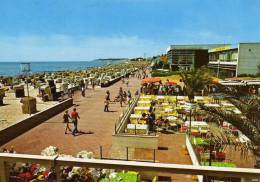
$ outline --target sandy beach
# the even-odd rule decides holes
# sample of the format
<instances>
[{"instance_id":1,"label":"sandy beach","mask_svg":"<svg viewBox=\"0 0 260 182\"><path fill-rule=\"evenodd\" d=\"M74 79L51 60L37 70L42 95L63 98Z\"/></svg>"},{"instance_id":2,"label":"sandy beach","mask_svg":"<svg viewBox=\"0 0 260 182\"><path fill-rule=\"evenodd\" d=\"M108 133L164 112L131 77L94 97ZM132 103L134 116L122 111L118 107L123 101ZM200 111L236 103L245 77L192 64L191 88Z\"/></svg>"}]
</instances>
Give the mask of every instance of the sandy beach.
<instances>
[{"instance_id":1,"label":"sandy beach","mask_svg":"<svg viewBox=\"0 0 260 182\"><path fill-rule=\"evenodd\" d=\"M4 98L4 105L0 107L0 130L14 123L24 119L30 116L29 114L23 114L22 111L22 103L20 103L21 98L16 98L13 90L10 90L5 93L6 96ZM34 89L33 87L30 87L29 92L30 96L35 97L37 101L37 112L42 111L55 105L59 103L58 101L53 101L43 102L40 97L37 97L38 91L38 89ZM27 94L27 92L24 93Z\"/></svg>"}]
</instances>

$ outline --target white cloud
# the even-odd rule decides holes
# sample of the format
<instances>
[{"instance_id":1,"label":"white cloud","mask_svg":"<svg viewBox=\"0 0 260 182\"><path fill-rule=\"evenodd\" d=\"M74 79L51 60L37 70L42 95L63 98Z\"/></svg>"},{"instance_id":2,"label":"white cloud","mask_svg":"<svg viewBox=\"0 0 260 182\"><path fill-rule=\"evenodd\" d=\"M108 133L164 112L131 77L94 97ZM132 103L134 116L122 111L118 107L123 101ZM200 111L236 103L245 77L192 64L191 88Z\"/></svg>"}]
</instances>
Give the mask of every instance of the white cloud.
<instances>
[{"instance_id":1,"label":"white cloud","mask_svg":"<svg viewBox=\"0 0 260 182\"><path fill-rule=\"evenodd\" d=\"M150 40L142 39L136 36L126 36L104 37L75 37L64 35L52 35L50 36L20 36L16 37L4 36L0 36L0 61L6 61L10 60L19 61L44 61L57 60L61 61L68 60L75 60L79 61L86 60L90 60L98 58L119 57L134 57L143 56L143 54L150 55L161 53L160 50L165 50L165 48L157 43Z\"/></svg>"},{"instance_id":2,"label":"white cloud","mask_svg":"<svg viewBox=\"0 0 260 182\"><path fill-rule=\"evenodd\" d=\"M215 32L206 30L197 31L177 30L171 33L173 34L168 34L163 41L159 41L144 39L137 36L127 36L123 35L108 37L98 37L76 36L75 37L66 35L58 34L47 36L28 35L12 37L10 36L0 36L0 61L60 61L76 61L91 60L99 58L136 57L143 56L145 52L147 56L151 56L164 53L169 44L187 44L194 43L192 44L207 43L235 43L232 36L219 34Z\"/></svg>"}]
</instances>

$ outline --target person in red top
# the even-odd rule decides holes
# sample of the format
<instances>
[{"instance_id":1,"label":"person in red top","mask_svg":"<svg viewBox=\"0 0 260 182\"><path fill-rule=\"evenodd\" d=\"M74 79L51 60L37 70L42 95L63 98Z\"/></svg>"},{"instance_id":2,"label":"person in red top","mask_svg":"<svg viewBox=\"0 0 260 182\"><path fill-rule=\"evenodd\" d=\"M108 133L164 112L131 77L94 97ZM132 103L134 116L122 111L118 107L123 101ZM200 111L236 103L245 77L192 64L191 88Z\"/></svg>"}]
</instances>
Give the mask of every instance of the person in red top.
<instances>
[{"instance_id":1,"label":"person in red top","mask_svg":"<svg viewBox=\"0 0 260 182\"><path fill-rule=\"evenodd\" d=\"M72 134L75 136L76 133L78 133L77 124L78 126L78 119L80 119L78 112L77 113L76 108L74 108L72 113L71 114L72 121L74 125L74 130L73 128Z\"/></svg>"}]
</instances>

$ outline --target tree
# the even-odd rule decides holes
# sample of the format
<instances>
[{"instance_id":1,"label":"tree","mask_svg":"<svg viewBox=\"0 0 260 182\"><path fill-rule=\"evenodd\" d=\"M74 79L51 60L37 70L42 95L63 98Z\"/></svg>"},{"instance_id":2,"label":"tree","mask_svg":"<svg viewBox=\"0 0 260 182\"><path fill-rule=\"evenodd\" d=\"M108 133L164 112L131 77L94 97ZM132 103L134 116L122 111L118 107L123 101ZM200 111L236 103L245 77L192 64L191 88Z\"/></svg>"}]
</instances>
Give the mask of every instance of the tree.
<instances>
[{"instance_id":1,"label":"tree","mask_svg":"<svg viewBox=\"0 0 260 182\"><path fill-rule=\"evenodd\" d=\"M219 108L209 107L207 107L202 104L201 103L200 107L209 114L214 117L215 121L227 121L237 128L238 129L249 138L254 145L259 146L260 146L260 136L259 129L255 126L254 125L250 119L246 117L242 117L238 115L231 113Z\"/></svg>"},{"instance_id":2,"label":"tree","mask_svg":"<svg viewBox=\"0 0 260 182\"><path fill-rule=\"evenodd\" d=\"M234 126L250 139L250 144L248 147L254 151L258 156L259 154L257 150L260 145L260 101L257 97L253 97L249 95L248 96L236 94L228 89L228 87L221 85L223 86L219 86L219 87L223 94L225 94L225 99L229 101L231 103L242 112L242 115L238 115L220 108L216 108L208 107L202 104L200 104L200 108L208 113L209 116L214 118L214 121L217 122L226 121L230 123Z\"/></svg>"},{"instance_id":3,"label":"tree","mask_svg":"<svg viewBox=\"0 0 260 182\"><path fill-rule=\"evenodd\" d=\"M187 71L181 70L180 73L181 78L185 85L185 89L187 94L190 101L193 101L195 93L196 92L198 92L205 88L205 86L211 83L212 83L212 77L209 70L207 68L203 67L202 68L196 69L190 70L192 71Z\"/></svg>"}]
</instances>

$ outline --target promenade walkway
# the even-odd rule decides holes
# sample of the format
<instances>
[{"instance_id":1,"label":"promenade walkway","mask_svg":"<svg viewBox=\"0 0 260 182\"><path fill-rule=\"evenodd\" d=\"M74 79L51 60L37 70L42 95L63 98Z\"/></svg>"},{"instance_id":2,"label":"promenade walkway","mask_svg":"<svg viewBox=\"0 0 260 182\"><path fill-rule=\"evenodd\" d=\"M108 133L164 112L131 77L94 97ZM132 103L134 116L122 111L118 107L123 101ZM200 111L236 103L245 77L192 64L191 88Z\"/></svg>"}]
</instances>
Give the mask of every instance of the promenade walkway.
<instances>
[{"instance_id":1,"label":"promenade walkway","mask_svg":"<svg viewBox=\"0 0 260 182\"><path fill-rule=\"evenodd\" d=\"M78 136L74 136L70 134L64 134L65 126L63 122L63 113L59 114L11 141L2 146L8 149L13 145L17 153L32 154L39 154L45 148L51 145L59 148L59 152L62 154L76 155L80 151L85 150L94 152L94 154L98 159L100 155L100 145L103 149L103 157L110 157L112 144L112 136L114 129L115 122L126 107L124 106L121 108L119 103L111 104L110 109L111 112L103 112L104 106L105 91L110 90L112 100L118 93L120 87L127 91L129 88L133 94L140 86L141 80L134 78L130 78L130 83L128 87L120 81L108 88L97 88L93 91L92 89L87 89L85 98L78 93L74 96L74 102L81 118L78 126L79 130L86 133ZM178 137L181 135L166 135L160 135L159 146L169 148L165 151L161 150L156 152L156 159L161 162L185 164L191 164L190 158L182 153L182 145L184 145L184 137ZM134 153L134 158L139 159L144 158L142 159L152 158L151 151L141 150L137 149ZM181 181L186 182L193 181L190 175L167 174L175 181ZM71 112L73 107L68 110Z\"/></svg>"},{"instance_id":2,"label":"promenade walkway","mask_svg":"<svg viewBox=\"0 0 260 182\"><path fill-rule=\"evenodd\" d=\"M45 148L51 145L59 148L61 153L74 155L83 150L94 151L95 156L99 156L99 147L102 146L104 151L103 153L105 156L109 155L112 139L112 134L114 131L114 125L116 120L122 112L125 107L120 108L120 103L110 104L110 112L103 112L105 93L107 89L111 91L111 100L117 95L120 87L127 91L129 88L133 95L137 89L139 89L141 81L136 78L131 78L128 87L120 81L116 83L108 88L97 88L93 91L92 89L87 89L85 98L78 93L74 96L74 105L75 103L81 119L79 121L78 127L80 131L86 132L86 134L82 134L78 136L74 136L70 134L64 134L65 126L63 122L63 113L61 113L43 123L9 142L2 147L10 148L13 145L17 153L38 154ZM72 108L68 109L71 113ZM72 124L70 128L73 128ZM91 134L88 134L89 130Z\"/></svg>"}]
</instances>

